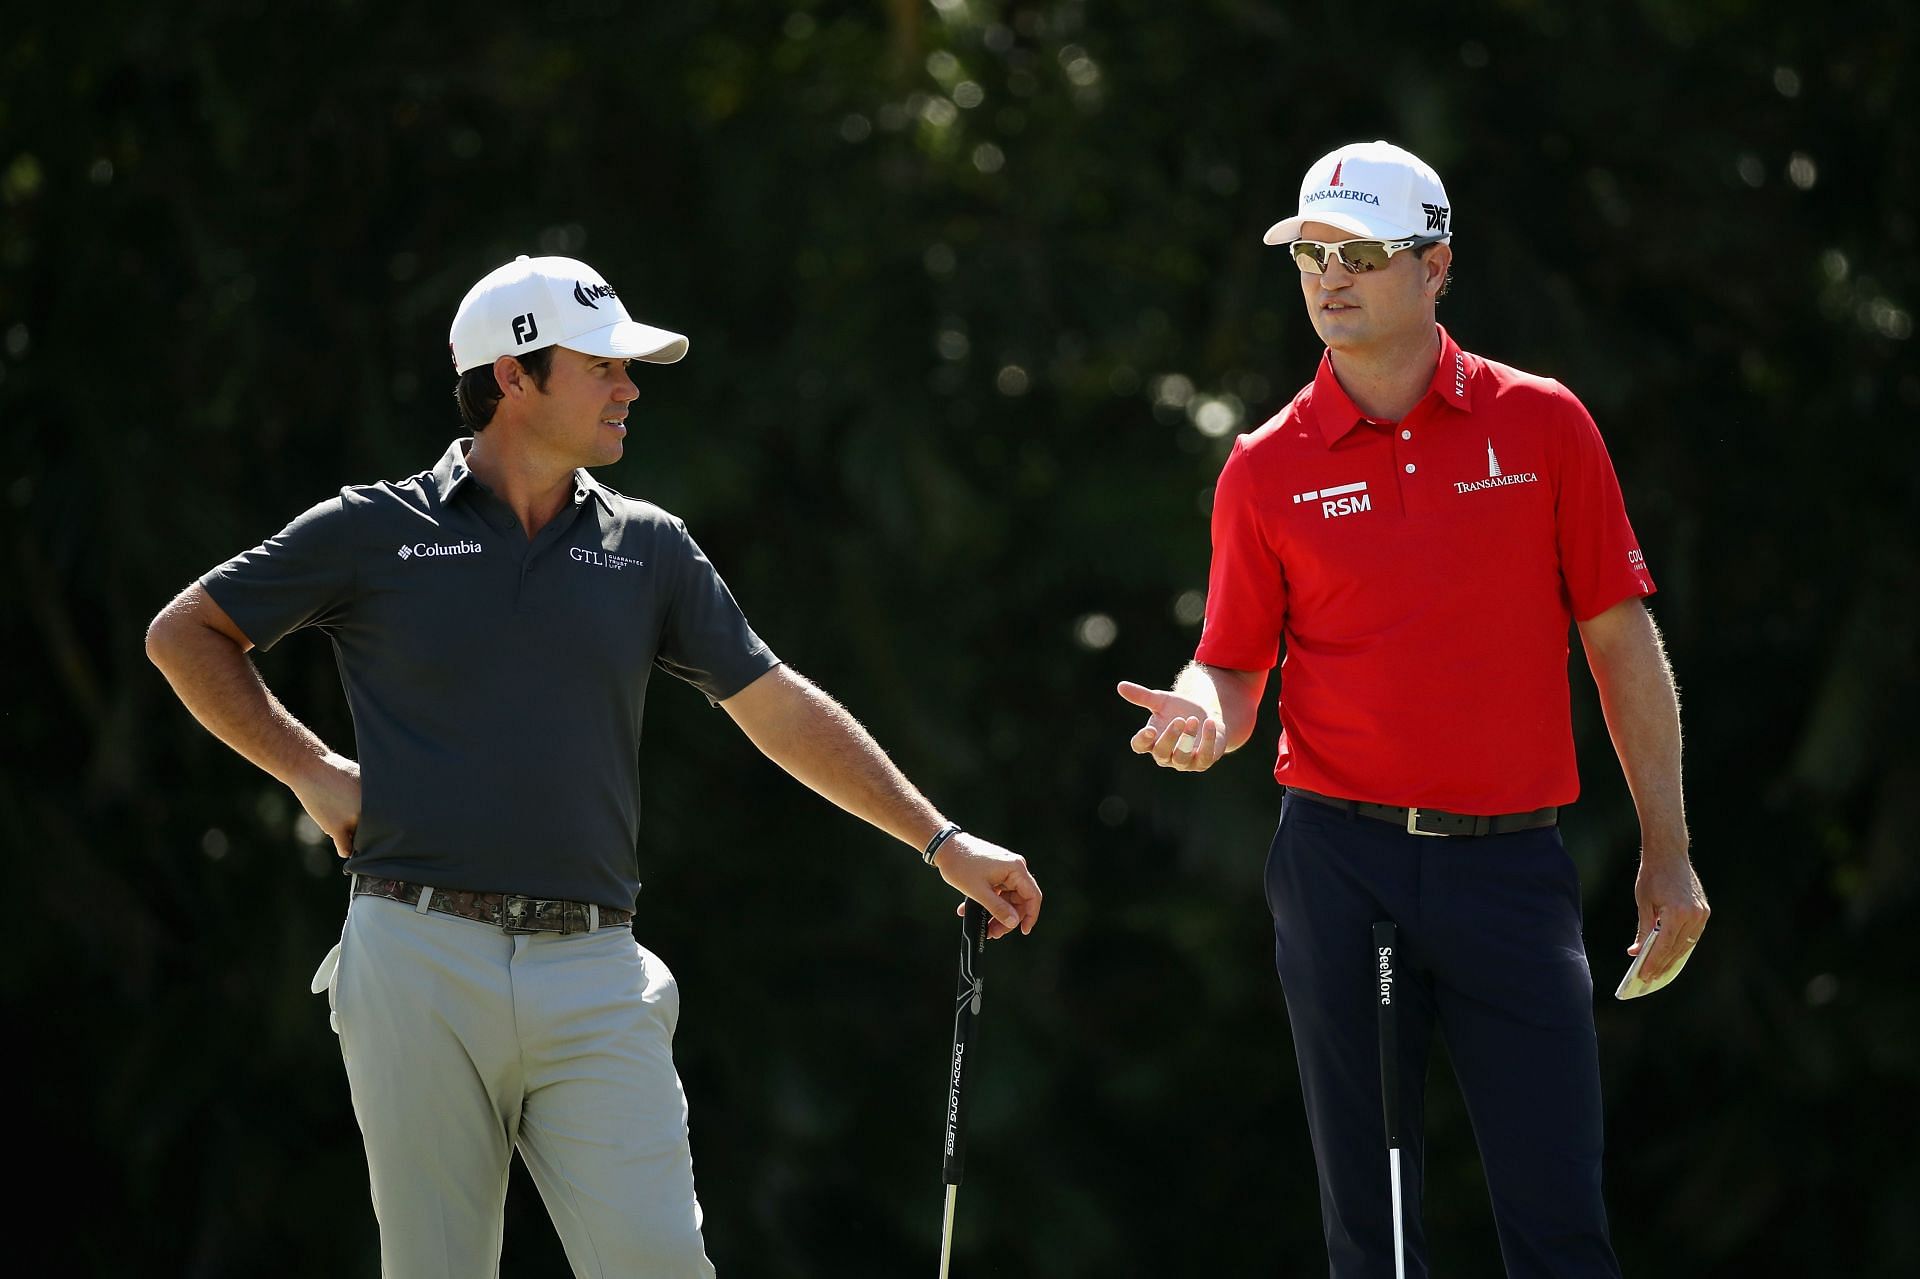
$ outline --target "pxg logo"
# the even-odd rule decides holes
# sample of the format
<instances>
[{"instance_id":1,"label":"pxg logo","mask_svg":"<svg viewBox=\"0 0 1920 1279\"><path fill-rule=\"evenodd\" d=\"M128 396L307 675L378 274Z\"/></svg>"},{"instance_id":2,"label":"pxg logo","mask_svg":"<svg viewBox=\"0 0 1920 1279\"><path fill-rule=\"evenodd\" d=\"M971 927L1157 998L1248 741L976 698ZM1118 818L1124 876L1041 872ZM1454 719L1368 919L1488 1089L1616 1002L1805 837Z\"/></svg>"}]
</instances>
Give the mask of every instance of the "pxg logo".
<instances>
[{"instance_id":1,"label":"pxg logo","mask_svg":"<svg viewBox=\"0 0 1920 1279\"><path fill-rule=\"evenodd\" d=\"M537 323L533 313L515 316L512 321L512 328L515 344L524 345L535 340L538 335Z\"/></svg>"},{"instance_id":2,"label":"pxg logo","mask_svg":"<svg viewBox=\"0 0 1920 1279\"><path fill-rule=\"evenodd\" d=\"M1450 207L1425 203L1421 206L1427 217L1426 230L1446 235L1450 213Z\"/></svg>"}]
</instances>

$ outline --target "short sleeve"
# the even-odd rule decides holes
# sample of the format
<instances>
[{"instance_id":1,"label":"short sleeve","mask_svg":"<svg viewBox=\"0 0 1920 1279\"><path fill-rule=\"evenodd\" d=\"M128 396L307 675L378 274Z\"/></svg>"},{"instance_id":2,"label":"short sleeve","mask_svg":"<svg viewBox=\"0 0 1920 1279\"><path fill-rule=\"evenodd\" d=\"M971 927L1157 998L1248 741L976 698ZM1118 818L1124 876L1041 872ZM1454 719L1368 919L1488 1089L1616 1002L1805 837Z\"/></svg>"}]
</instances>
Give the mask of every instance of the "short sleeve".
<instances>
[{"instance_id":1,"label":"short sleeve","mask_svg":"<svg viewBox=\"0 0 1920 1279\"><path fill-rule=\"evenodd\" d=\"M259 649L269 649L287 634L306 626L329 628L339 623L350 603L354 582L354 556L346 499L336 496L309 509L263 543L210 570L199 579L202 587Z\"/></svg>"},{"instance_id":2,"label":"short sleeve","mask_svg":"<svg viewBox=\"0 0 1920 1279\"><path fill-rule=\"evenodd\" d=\"M1205 664L1239 670L1268 672L1277 660L1289 602L1282 563L1266 532L1246 439L1242 436L1228 458L1215 488L1211 520L1212 552L1204 625L1194 659Z\"/></svg>"},{"instance_id":3,"label":"short sleeve","mask_svg":"<svg viewBox=\"0 0 1920 1279\"><path fill-rule=\"evenodd\" d=\"M672 583L655 662L660 669L699 688L715 703L729 698L778 664L780 660L752 630L729 589L683 524L675 520L672 528L678 539Z\"/></svg>"},{"instance_id":4,"label":"short sleeve","mask_svg":"<svg viewBox=\"0 0 1920 1279\"><path fill-rule=\"evenodd\" d=\"M1560 406L1554 476L1556 534L1560 569L1575 620L1585 621L1628 599L1650 596L1656 588L1626 513L1621 490L1604 442L1590 414L1573 394L1557 384L1554 391Z\"/></svg>"}]
</instances>

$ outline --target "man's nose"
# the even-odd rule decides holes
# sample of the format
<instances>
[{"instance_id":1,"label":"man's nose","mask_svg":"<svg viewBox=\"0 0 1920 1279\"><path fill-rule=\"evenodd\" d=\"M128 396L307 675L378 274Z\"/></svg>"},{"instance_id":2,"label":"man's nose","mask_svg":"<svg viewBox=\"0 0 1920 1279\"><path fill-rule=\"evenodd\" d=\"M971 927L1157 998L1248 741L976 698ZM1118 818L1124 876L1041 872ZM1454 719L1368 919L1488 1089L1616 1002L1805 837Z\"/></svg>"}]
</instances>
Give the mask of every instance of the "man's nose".
<instances>
[{"instance_id":1,"label":"man's nose","mask_svg":"<svg viewBox=\"0 0 1920 1279\"><path fill-rule=\"evenodd\" d=\"M1336 254L1329 254L1319 278L1320 287L1324 290L1350 287L1354 279L1354 273L1349 270L1342 259Z\"/></svg>"},{"instance_id":2,"label":"man's nose","mask_svg":"<svg viewBox=\"0 0 1920 1279\"><path fill-rule=\"evenodd\" d=\"M613 399L619 403L627 403L637 399L637 386L629 374L623 373L613 389Z\"/></svg>"}]
</instances>

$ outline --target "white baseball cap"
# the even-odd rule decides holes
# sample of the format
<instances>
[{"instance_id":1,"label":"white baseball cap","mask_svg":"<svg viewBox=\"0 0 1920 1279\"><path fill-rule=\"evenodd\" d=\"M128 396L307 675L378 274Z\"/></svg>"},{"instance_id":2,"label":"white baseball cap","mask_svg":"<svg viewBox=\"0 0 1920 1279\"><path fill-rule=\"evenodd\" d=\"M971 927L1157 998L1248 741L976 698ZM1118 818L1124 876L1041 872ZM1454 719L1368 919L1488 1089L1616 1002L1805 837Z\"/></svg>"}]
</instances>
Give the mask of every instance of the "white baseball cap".
<instances>
[{"instance_id":1,"label":"white baseball cap","mask_svg":"<svg viewBox=\"0 0 1920 1279\"><path fill-rule=\"evenodd\" d=\"M1387 240L1431 236L1451 241L1451 209L1437 172L1410 152L1384 141L1347 144L1325 155L1308 170L1300 189L1298 214L1274 225L1264 236L1264 243L1277 246L1301 238L1301 226L1310 221L1325 223L1357 236Z\"/></svg>"},{"instance_id":2,"label":"white baseball cap","mask_svg":"<svg viewBox=\"0 0 1920 1279\"><path fill-rule=\"evenodd\" d=\"M450 329L450 346L456 372L463 374L506 355L519 355L554 344L589 355L633 358L660 364L677 362L686 354L690 343L683 335L633 321L613 289L596 270L576 259L554 256L533 258L523 255L485 275L462 300Z\"/></svg>"}]
</instances>

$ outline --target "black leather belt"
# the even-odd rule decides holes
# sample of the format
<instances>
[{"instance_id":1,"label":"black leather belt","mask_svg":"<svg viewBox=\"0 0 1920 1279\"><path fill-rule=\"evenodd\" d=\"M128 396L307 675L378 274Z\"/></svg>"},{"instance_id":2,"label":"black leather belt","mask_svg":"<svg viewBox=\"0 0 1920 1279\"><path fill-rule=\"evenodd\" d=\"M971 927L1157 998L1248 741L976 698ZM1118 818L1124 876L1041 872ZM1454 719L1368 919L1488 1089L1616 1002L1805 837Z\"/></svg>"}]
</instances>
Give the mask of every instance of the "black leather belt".
<instances>
[{"instance_id":1,"label":"black leather belt","mask_svg":"<svg viewBox=\"0 0 1920 1279\"><path fill-rule=\"evenodd\" d=\"M1546 807L1529 812L1495 815L1469 815L1428 808L1411 808L1377 804L1328 796L1293 786L1286 786L1288 794L1345 812L1352 816L1361 816L1397 826L1410 834L1428 836L1477 836L1510 833L1557 825L1557 807Z\"/></svg>"}]
</instances>

